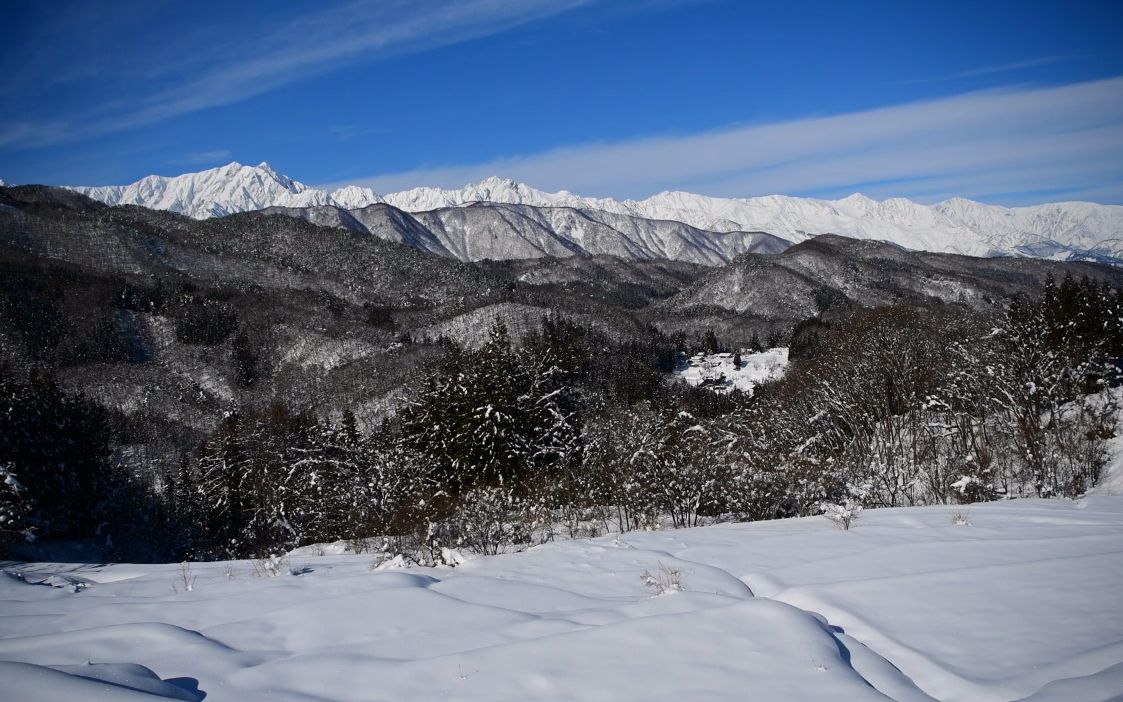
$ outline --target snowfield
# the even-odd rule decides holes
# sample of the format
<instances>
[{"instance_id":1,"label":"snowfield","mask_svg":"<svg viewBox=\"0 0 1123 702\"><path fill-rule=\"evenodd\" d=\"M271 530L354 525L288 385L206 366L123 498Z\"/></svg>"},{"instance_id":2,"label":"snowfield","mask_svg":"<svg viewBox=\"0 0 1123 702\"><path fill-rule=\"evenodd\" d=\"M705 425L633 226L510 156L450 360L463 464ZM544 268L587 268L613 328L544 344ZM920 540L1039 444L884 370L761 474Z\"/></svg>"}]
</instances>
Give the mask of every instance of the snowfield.
<instances>
[{"instance_id":1,"label":"snowfield","mask_svg":"<svg viewBox=\"0 0 1123 702\"><path fill-rule=\"evenodd\" d=\"M1123 496L1093 496L1078 502L1026 500L976 505L966 509L943 506L865 511L848 532L819 517L658 532L635 532L593 540L549 543L521 553L472 559L457 568L371 569L376 558L311 547L293 552L278 577L255 577L251 561L191 564L187 590L180 565L5 564L0 586L0 674L6 700L587 700L1110 700L1123 693ZM645 572L666 586L662 595L644 583ZM970 525L955 525L956 512L965 512Z\"/></svg>"}]
</instances>

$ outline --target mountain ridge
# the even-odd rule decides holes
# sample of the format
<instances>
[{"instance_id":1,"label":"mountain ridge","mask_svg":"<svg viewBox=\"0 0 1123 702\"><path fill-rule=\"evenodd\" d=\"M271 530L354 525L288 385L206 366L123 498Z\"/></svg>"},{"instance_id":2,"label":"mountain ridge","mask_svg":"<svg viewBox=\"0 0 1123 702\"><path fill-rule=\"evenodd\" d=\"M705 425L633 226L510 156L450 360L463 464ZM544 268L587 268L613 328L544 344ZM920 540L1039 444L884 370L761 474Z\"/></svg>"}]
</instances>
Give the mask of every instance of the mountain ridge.
<instances>
[{"instance_id":1,"label":"mountain ridge","mask_svg":"<svg viewBox=\"0 0 1123 702\"><path fill-rule=\"evenodd\" d=\"M861 239L884 240L917 250L979 256L1014 255L1041 258L1089 260L1116 259L1123 251L1123 206L1074 201L1015 207L991 205L956 197L928 206L901 197L878 201L858 193L836 200L772 195L748 198L720 198L679 191L665 191L641 200L583 197L564 190L552 194L509 179L493 176L459 189L424 187L382 195L366 187L351 185L328 191L308 186L276 171L266 162L253 167L234 162L217 168L170 177L148 176L129 185L70 188L108 204L132 204L180 212L199 219L273 207L295 208L333 206L353 212L375 204L388 204L411 215L484 203L593 210L648 220L679 222L716 235L732 232L764 232L796 243L821 234L835 234Z\"/></svg>"},{"instance_id":2,"label":"mountain ridge","mask_svg":"<svg viewBox=\"0 0 1123 702\"><path fill-rule=\"evenodd\" d=\"M328 226L345 228L466 262L607 255L636 260L673 260L710 266L723 265L743 253L780 253L792 242L761 232L708 232L674 220L651 220L621 214L559 206L542 207L501 203L479 202L471 204L410 213L383 202L350 211L330 204L301 208L270 207L257 211L266 214L281 214Z\"/></svg>"}]
</instances>

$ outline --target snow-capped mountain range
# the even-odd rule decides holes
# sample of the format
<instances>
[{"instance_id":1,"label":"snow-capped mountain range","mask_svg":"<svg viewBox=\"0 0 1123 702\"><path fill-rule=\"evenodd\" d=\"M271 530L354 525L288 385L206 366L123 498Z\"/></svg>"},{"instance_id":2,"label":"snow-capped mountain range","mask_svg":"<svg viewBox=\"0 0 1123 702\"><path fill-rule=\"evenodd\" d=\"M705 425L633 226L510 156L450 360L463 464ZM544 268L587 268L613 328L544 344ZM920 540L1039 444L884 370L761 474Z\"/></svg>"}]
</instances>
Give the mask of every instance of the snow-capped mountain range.
<instances>
[{"instance_id":1,"label":"snow-capped mountain range","mask_svg":"<svg viewBox=\"0 0 1123 702\"><path fill-rule=\"evenodd\" d=\"M383 195L361 186L346 186L330 192L308 186L277 172L266 163L251 167L234 162L221 167L173 177L149 176L129 185L72 188L106 204L133 204L178 212L198 219L272 207L299 208L326 206L356 211L374 204L387 204L411 214L486 203L605 212L637 219L679 222L716 235L734 232L764 232L795 243L828 232L855 238L888 241L911 249L973 255L1022 255L1051 258L1114 258L1123 256L1123 206L1068 202L1009 208L957 198L926 206L901 197L879 201L857 194L837 200L779 196L720 198L684 192L664 192L641 200L582 197L566 191L548 193L511 180L494 177L457 189L424 187Z\"/></svg>"}]
</instances>

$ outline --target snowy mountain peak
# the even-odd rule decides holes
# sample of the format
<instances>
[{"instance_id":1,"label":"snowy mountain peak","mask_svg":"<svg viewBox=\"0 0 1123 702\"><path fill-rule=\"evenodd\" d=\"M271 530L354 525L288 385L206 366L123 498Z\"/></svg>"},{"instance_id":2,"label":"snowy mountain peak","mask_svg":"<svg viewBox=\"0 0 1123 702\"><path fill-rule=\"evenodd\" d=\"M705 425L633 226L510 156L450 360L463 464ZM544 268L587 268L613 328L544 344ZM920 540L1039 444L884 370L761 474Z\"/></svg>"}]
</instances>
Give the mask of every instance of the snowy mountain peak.
<instances>
[{"instance_id":1,"label":"snowy mountain peak","mask_svg":"<svg viewBox=\"0 0 1123 702\"><path fill-rule=\"evenodd\" d=\"M517 189L521 186L517 182L509 178L505 178L493 175L486 178L479 183L477 187L486 188L494 188L499 189L504 188L513 189Z\"/></svg>"},{"instance_id":2,"label":"snowy mountain peak","mask_svg":"<svg viewBox=\"0 0 1123 702\"><path fill-rule=\"evenodd\" d=\"M529 194L533 197L538 193L528 186L518 183L511 179L494 176L490 176L474 186L470 184L464 187L464 191L480 196L476 199L492 201L500 200L523 199Z\"/></svg>"},{"instance_id":3,"label":"snowy mountain peak","mask_svg":"<svg viewBox=\"0 0 1123 702\"><path fill-rule=\"evenodd\" d=\"M371 189L353 185L348 185L335 190L329 196L331 202L337 206L347 209L361 209L372 204L382 203L384 199Z\"/></svg>"},{"instance_id":4,"label":"snowy mountain peak","mask_svg":"<svg viewBox=\"0 0 1123 702\"><path fill-rule=\"evenodd\" d=\"M775 195L746 198L719 198L682 191L665 191L641 200L583 197L567 191L545 192L506 177L492 176L458 189L420 187L383 196L366 187L346 186L329 193L284 176L265 161L253 167L234 162L217 168L173 177L149 176L130 185L72 188L109 204L134 204L180 212L199 219L274 206L298 208L329 204L354 211L381 202L414 214L484 202L541 207L565 207L606 212L641 219L679 222L716 235L732 232L765 232L795 242L828 232L855 238L891 241L907 248L983 256L998 253L1059 257L1092 250L1123 238L1123 207L1077 202L1008 208L957 198L927 206L901 197L879 201L858 192L836 201Z\"/></svg>"},{"instance_id":5,"label":"snowy mountain peak","mask_svg":"<svg viewBox=\"0 0 1123 702\"><path fill-rule=\"evenodd\" d=\"M296 192L302 191L307 187L299 183L273 169L267 162L262 161L255 169L263 172L275 180L288 190Z\"/></svg>"},{"instance_id":6,"label":"snowy mountain peak","mask_svg":"<svg viewBox=\"0 0 1123 702\"><path fill-rule=\"evenodd\" d=\"M861 193L856 192L846 197L836 201L841 210L854 213L859 216L863 216L878 206L878 202Z\"/></svg>"},{"instance_id":7,"label":"snowy mountain peak","mask_svg":"<svg viewBox=\"0 0 1123 702\"><path fill-rule=\"evenodd\" d=\"M481 202L543 206L566 206L581 207L588 206L589 200L564 192L552 194L537 190L525 184L506 178L492 176L475 183L470 183L459 189L446 189L430 187L420 187L384 196L386 202L406 211L415 212L427 211L447 207L456 207Z\"/></svg>"},{"instance_id":8,"label":"snowy mountain peak","mask_svg":"<svg viewBox=\"0 0 1123 702\"><path fill-rule=\"evenodd\" d=\"M178 212L196 218L203 218L265 208L270 206L303 207L328 204L328 196L321 190L309 188L303 184L279 173L265 162L255 166L249 166L233 161L225 165L203 171L171 177L151 175L129 185L92 187L76 187L72 189L112 205L132 204Z\"/></svg>"}]
</instances>

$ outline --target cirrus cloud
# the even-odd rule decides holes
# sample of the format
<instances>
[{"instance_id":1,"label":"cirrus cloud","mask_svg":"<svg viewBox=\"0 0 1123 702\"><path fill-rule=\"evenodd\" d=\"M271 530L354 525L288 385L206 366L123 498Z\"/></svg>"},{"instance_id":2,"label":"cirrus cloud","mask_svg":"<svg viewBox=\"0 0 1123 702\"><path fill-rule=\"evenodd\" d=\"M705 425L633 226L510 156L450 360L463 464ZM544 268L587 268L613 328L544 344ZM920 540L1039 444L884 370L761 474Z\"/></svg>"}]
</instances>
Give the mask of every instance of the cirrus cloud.
<instances>
[{"instance_id":1,"label":"cirrus cloud","mask_svg":"<svg viewBox=\"0 0 1123 702\"><path fill-rule=\"evenodd\" d=\"M376 174L356 181L383 193L423 185L454 187L500 174L547 190L566 189L589 195L640 197L671 188L722 196L747 196L773 193L836 196L859 190L874 196L905 196L931 201L955 195L1017 204L1046 196L1123 202L1123 76L1109 79L1050 87L1009 87L849 113L739 126L693 134L661 136L566 146L537 153L503 156L479 163L440 165L401 172Z\"/></svg>"}]
</instances>

